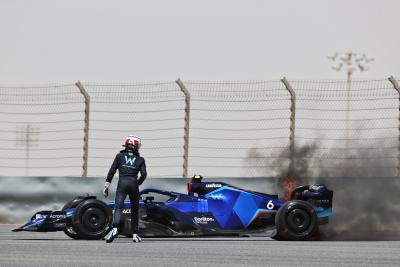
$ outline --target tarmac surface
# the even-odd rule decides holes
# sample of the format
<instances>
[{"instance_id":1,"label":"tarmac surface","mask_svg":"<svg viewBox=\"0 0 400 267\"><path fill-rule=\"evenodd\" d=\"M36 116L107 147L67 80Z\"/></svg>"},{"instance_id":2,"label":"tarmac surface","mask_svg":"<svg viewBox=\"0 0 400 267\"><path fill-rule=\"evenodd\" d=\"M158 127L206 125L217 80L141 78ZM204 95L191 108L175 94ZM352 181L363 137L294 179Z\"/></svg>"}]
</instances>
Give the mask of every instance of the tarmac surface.
<instances>
[{"instance_id":1,"label":"tarmac surface","mask_svg":"<svg viewBox=\"0 0 400 267\"><path fill-rule=\"evenodd\" d=\"M351 241L293 242L275 241L266 237L244 237L188 238L147 238L138 244L132 243L130 238L118 238L110 245L101 240L95 241L73 240L66 236L63 232L49 233L21 232L15 233L10 231L17 225L0 225L0 266L140 266L264 266L399 266L400 260L400 241L355 242Z\"/></svg>"}]
</instances>

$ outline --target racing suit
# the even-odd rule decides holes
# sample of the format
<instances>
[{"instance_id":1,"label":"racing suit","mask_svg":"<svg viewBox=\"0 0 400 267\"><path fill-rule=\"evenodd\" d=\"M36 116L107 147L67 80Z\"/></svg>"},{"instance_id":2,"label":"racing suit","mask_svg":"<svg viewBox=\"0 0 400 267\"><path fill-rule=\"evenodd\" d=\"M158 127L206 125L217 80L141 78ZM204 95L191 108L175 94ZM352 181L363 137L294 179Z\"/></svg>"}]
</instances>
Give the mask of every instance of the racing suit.
<instances>
[{"instance_id":1,"label":"racing suit","mask_svg":"<svg viewBox=\"0 0 400 267\"><path fill-rule=\"evenodd\" d=\"M133 148L126 148L125 150L121 150L116 156L105 181L111 183L111 182L116 171L118 168L119 178L115 199L115 204L113 220L113 227L118 228L119 225L123 207L126 196L128 195L131 203L131 228L133 234L138 234L138 221L139 199L139 187L144 181L147 175L146 167L144 158L140 156L138 151ZM140 171L140 177L138 180L138 174Z\"/></svg>"}]
</instances>

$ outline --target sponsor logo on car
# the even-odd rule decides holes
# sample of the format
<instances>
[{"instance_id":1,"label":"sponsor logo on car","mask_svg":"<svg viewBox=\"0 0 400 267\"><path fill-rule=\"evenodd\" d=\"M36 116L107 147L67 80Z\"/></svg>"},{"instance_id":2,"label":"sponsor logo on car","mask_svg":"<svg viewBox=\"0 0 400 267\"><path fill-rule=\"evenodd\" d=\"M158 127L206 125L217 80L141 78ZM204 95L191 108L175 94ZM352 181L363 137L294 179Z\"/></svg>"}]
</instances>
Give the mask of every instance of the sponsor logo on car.
<instances>
[{"instance_id":1,"label":"sponsor logo on car","mask_svg":"<svg viewBox=\"0 0 400 267\"><path fill-rule=\"evenodd\" d=\"M57 214L51 214L50 217L52 219L64 219L66 216L67 215Z\"/></svg>"},{"instance_id":2,"label":"sponsor logo on car","mask_svg":"<svg viewBox=\"0 0 400 267\"><path fill-rule=\"evenodd\" d=\"M307 200L314 205L321 204L328 204L331 202L327 199L309 199L311 200Z\"/></svg>"},{"instance_id":3,"label":"sponsor logo on car","mask_svg":"<svg viewBox=\"0 0 400 267\"><path fill-rule=\"evenodd\" d=\"M208 224L210 222L214 222L215 220L215 219L211 217L207 217L203 216L204 217L194 217L194 221L199 224Z\"/></svg>"},{"instance_id":4,"label":"sponsor logo on car","mask_svg":"<svg viewBox=\"0 0 400 267\"><path fill-rule=\"evenodd\" d=\"M219 188L223 186L221 184L211 183L210 184L206 184L206 186L204 187L209 188Z\"/></svg>"}]
</instances>

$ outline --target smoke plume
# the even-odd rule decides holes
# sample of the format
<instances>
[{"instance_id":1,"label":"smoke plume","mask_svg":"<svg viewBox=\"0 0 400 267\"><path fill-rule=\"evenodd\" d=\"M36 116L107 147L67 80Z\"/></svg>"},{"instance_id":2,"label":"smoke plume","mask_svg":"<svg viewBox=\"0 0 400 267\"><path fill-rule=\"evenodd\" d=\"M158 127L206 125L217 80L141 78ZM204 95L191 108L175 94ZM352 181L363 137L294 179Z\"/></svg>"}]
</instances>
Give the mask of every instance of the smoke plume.
<instances>
[{"instance_id":1,"label":"smoke plume","mask_svg":"<svg viewBox=\"0 0 400 267\"><path fill-rule=\"evenodd\" d=\"M319 183L325 184L330 189L334 191L333 204L333 214L328 225L321 226L321 239L326 240L400 240L400 178L393 175L397 172L394 168L397 164L397 159L391 155L388 155L387 150L382 149L367 150L349 150L345 156L341 155L337 158L323 159L317 143L313 143L297 147L294 157L295 163L294 169L289 168L289 164L283 164L277 168L268 168L268 176L274 173L278 180L278 185L284 192L286 198L292 189L293 183L297 186L306 184ZM271 160L266 154L263 160L266 166L275 166L282 162L282 158L289 159L289 154L285 150L277 160ZM249 155L248 160L259 160L261 156L259 152L252 151ZM394 144L377 142L368 145L375 147L387 147ZM329 162L329 168L324 168L320 161ZM318 164L323 167L315 169Z\"/></svg>"}]
</instances>

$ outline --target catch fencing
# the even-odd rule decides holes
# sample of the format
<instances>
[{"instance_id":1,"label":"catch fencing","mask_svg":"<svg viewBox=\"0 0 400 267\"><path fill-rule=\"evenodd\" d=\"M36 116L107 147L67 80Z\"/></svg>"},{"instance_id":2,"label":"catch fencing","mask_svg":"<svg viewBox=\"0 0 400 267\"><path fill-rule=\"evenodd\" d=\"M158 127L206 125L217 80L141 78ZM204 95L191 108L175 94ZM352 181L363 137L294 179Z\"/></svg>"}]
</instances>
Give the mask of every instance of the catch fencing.
<instances>
[{"instance_id":1,"label":"catch fencing","mask_svg":"<svg viewBox=\"0 0 400 267\"><path fill-rule=\"evenodd\" d=\"M151 176L161 177L170 176L174 177L182 175L184 124L184 97L175 82L155 82L142 84L138 83L126 84L105 84L85 83L84 86L91 98L89 146L89 156L88 173L92 176L105 176L116 154L122 147L123 141L128 134L135 134L143 138L143 146L141 151L146 160Z\"/></svg>"},{"instance_id":2,"label":"catch fencing","mask_svg":"<svg viewBox=\"0 0 400 267\"><path fill-rule=\"evenodd\" d=\"M73 84L34 86L0 86L0 169L3 176L105 176L126 135L133 134L141 136L144 142L141 151L146 160L150 177L175 177L190 176L196 173L216 177L251 177L280 175L293 171L302 176L399 176L399 139L400 93L397 79L391 79L347 81L295 81L284 79L276 81L229 81L225 82L185 81L134 83L94 83L78 82Z\"/></svg>"},{"instance_id":3,"label":"catch fencing","mask_svg":"<svg viewBox=\"0 0 400 267\"><path fill-rule=\"evenodd\" d=\"M84 141L82 136L84 124L84 113L85 105L79 92L74 84L59 85L55 84L40 86L8 86L0 88L0 149L1 153L0 160L1 175L44 176L51 174L58 175L79 175L82 171L82 148Z\"/></svg>"}]
</instances>

